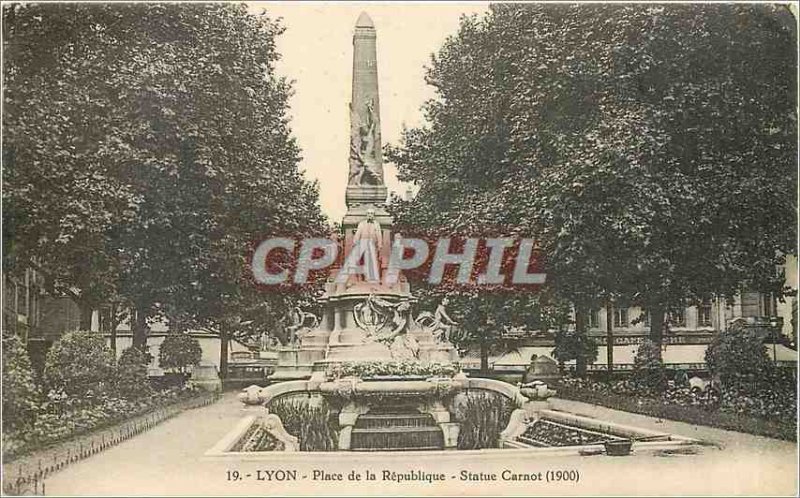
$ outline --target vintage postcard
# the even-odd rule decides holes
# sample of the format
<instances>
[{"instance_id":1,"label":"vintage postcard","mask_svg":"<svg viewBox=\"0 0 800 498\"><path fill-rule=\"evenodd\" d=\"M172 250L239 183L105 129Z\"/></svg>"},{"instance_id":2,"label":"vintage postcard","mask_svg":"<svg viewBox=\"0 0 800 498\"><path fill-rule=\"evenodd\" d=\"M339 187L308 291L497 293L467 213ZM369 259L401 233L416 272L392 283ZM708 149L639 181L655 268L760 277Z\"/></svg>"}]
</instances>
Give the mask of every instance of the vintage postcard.
<instances>
[{"instance_id":1,"label":"vintage postcard","mask_svg":"<svg viewBox=\"0 0 800 498\"><path fill-rule=\"evenodd\" d=\"M798 3L403 2L3 2L2 7L2 494L11 495L96 496L662 496L797 496L798 184Z\"/></svg>"}]
</instances>

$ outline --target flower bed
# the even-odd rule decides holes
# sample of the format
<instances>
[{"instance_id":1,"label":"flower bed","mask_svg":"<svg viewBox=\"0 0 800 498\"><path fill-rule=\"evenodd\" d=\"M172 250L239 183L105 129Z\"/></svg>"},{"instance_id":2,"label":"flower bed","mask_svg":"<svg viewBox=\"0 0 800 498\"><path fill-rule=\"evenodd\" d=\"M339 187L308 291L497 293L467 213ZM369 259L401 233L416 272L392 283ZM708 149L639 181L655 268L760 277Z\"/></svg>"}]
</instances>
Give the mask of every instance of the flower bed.
<instances>
[{"instance_id":1,"label":"flower bed","mask_svg":"<svg viewBox=\"0 0 800 498\"><path fill-rule=\"evenodd\" d=\"M332 418L328 405L324 400L317 405L310 404L308 398L302 397L287 397L272 401L268 405L269 412L277 415L281 420L286 431L290 434L297 437L301 451L332 451L336 449L338 438L337 432L338 426L336 417Z\"/></svg>"},{"instance_id":2,"label":"flower bed","mask_svg":"<svg viewBox=\"0 0 800 498\"><path fill-rule=\"evenodd\" d=\"M507 426L514 407L508 398L496 393L488 392L462 392L452 400L449 409L453 415L452 420L461 424L458 440L458 449L473 449L498 448L500 434Z\"/></svg>"},{"instance_id":3,"label":"flower bed","mask_svg":"<svg viewBox=\"0 0 800 498\"><path fill-rule=\"evenodd\" d=\"M731 430L792 441L796 441L797 422L796 417L796 390L788 385L782 385L771 390L765 390L756 395L747 396L733 392L727 392L719 395L694 392L687 387L669 387L662 393L654 393L640 388L630 380L605 383L587 379L564 378L556 387L559 397L604 406L611 408L650 416Z\"/></svg>"},{"instance_id":4,"label":"flower bed","mask_svg":"<svg viewBox=\"0 0 800 498\"><path fill-rule=\"evenodd\" d=\"M15 451L13 459L4 459L2 471L7 478L3 478L3 492L10 495L39 494L44 490L43 485L44 479L74 462L81 460L122 442L153 427L185 410L205 406L214 402L219 398L217 393L196 392L176 397L170 402L155 406L142 413L125 417L119 421L81 435L74 433L64 440L33 448L28 447L23 451Z\"/></svg>"},{"instance_id":5,"label":"flower bed","mask_svg":"<svg viewBox=\"0 0 800 498\"><path fill-rule=\"evenodd\" d=\"M248 452L271 451L284 451L284 444L278 440L259 424L255 422L248 430L242 438L232 447L230 451L235 452Z\"/></svg>"},{"instance_id":6,"label":"flower bed","mask_svg":"<svg viewBox=\"0 0 800 498\"><path fill-rule=\"evenodd\" d=\"M66 410L51 407L38 414L32 425L20 429L3 435L3 456L5 461L10 461L20 456L111 425L146 414L153 411L202 394L197 391L185 389L158 392L140 400L133 401L117 398L100 398L93 403Z\"/></svg>"},{"instance_id":7,"label":"flower bed","mask_svg":"<svg viewBox=\"0 0 800 498\"><path fill-rule=\"evenodd\" d=\"M525 442L552 447L578 446L595 444L599 444L607 441L620 440L620 438L608 435L590 433L590 432L557 424L542 420L540 420L530 425L519 438Z\"/></svg>"},{"instance_id":8,"label":"flower bed","mask_svg":"<svg viewBox=\"0 0 800 498\"><path fill-rule=\"evenodd\" d=\"M419 377L423 378L434 377L451 377L457 373L457 368L451 364L437 363L423 364L416 362L407 361L395 362L371 361L369 362L347 362L335 365L329 370L329 374L333 380L348 377L371 378L390 378Z\"/></svg>"}]
</instances>

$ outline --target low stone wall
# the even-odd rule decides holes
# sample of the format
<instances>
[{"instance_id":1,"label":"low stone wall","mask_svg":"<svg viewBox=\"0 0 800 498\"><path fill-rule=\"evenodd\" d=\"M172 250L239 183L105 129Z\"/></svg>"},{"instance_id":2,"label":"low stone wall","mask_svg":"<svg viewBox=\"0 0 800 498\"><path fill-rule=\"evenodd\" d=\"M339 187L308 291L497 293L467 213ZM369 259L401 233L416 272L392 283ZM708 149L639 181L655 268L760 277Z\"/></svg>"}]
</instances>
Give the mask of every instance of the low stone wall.
<instances>
[{"instance_id":1,"label":"low stone wall","mask_svg":"<svg viewBox=\"0 0 800 498\"><path fill-rule=\"evenodd\" d=\"M521 407L530 400L521 394L520 388L512 384L494 379L480 378L467 378L466 390L482 390L495 392L506 397L514 403L516 407Z\"/></svg>"},{"instance_id":2,"label":"low stone wall","mask_svg":"<svg viewBox=\"0 0 800 498\"><path fill-rule=\"evenodd\" d=\"M145 431L185 410L209 405L218 400L220 396L216 393L207 393L162 407L112 426L62 442L16 459L3 465L3 494L20 495L42 495L46 493L45 479L52 474L75 462L100 452Z\"/></svg>"}]
</instances>

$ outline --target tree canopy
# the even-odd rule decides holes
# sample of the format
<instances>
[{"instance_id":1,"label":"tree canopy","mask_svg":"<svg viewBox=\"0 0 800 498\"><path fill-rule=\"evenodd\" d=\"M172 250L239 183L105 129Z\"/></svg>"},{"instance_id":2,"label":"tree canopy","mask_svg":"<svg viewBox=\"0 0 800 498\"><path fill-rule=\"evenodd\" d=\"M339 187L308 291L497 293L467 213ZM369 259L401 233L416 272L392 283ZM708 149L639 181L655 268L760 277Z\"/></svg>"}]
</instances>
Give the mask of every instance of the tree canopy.
<instances>
[{"instance_id":1,"label":"tree canopy","mask_svg":"<svg viewBox=\"0 0 800 498\"><path fill-rule=\"evenodd\" d=\"M755 289L780 293L784 279L778 268L795 248L797 169L796 33L784 7L763 5L608 5L494 4L485 16L464 17L458 30L433 58L426 77L438 95L425 105L427 125L405 131L401 144L388 150L402 180L417 183L420 193L410 202L395 200L394 215L408 225L445 226L462 233L480 234L486 227L502 226L510 233L535 235L544 256L549 289L581 310L609 298L639 304L651 311L651 336L660 342L664 312L683 301L734 295L745 283Z\"/></svg>"},{"instance_id":2,"label":"tree canopy","mask_svg":"<svg viewBox=\"0 0 800 498\"><path fill-rule=\"evenodd\" d=\"M290 131L287 114L290 84L275 73L275 39L284 29L267 15L250 15L243 4L16 4L4 6L5 42L4 185L5 269L12 270L33 264L47 276L54 293L70 289L88 309L108 300L119 300L134 308L135 345L144 343L147 319L172 314L196 326L208 326L251 307L264 296L248 281L248 255L263 236L279 233L300 236L325 232L325 221L319 210L317 186L305 180L298 168L300 153Z\"/></svg>"}]
</instances>

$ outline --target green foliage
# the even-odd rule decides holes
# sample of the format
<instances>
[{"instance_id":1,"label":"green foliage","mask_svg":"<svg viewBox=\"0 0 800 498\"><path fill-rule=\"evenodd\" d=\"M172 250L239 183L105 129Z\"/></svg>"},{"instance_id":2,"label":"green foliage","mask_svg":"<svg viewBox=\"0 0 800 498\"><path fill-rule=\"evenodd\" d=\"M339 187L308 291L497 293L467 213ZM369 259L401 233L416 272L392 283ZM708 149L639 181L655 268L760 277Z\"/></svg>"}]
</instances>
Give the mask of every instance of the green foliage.
<instances>
[{"instance_id":1,"label":"green foliage","mask_svg":"<svg viewBox=\"0 0 800 498\"><path fill-rule=\"evenodd\" d=\"M300 451L332 451L336 449L338 439L335 427L331 420L330 411L326 402L319 405L310 405L308 399L284 398L271 401L267 407L270 413L276 414L281 420L287 432L299 438Z\"/></svg>"},{"instance_id":2,"label":"green foliage","mask_svg":"<svg viewBox=\"0 0 800 498\"><path fill-rule=\"evenodd\" d=\"M134 347L131 347L124 350L119 357L117 364L117 394L123 398L128 399L139 399L151 394L151 390L148 378L148 367L151 357L150 355Z\"/></svg>"},{"instance_id":3,"label":"green foliage","mask_svg":"<svg viewBox=\"0 0 800 498\"><path fill-rule=\"evenodd\" d=\"M709 369L714 375L718 375L724 389L749 393L754 393L765 388L770 388L769 382L773 375L774 366L770 360L762 337L757 331L747 327L732 326L727 330L717 334L707 348L705 355L705 359Z\"/></svg>"},{"instance_id":4,"label":"green foliage","mask_svg":"<svg viewBox=\"0 0 800 498\"><path fill-rule=\"evenodd\" d=\"M461 424L458 441L458 449L472 449L497 448L501 432L505 429L508 424L513 407L512 402L502 395L492 393L470 393L456 398L454 409L455 420Z\"/></svg>"},{"instance_id":5,"label":"green foliage","mask_svg":"<svg viewBox=\"0 0 800 498\"><path fill-rule=\"evenodd\" d=\"M667 380L666 371L661 356L661 346L650 340L644 340L637 350L634 358L633 379L645 388L654 392L661 392L667 387Z\"/></svg>"},{"instance_id":6,"label":"green foliage","mask_svg":"<svg viewBox=\"0 0 800 498\"><path fill-rule=\"evenodd\" d=\"M138 325L173 308L186 316L187 323L206 327L253 308L265 297L252 286L248 264L253 242L275 233L299 236L324 232L324 219L319 209L317 186L306 181L298 169L299 149L290 134L287 112L290 84L276 74L276 38L284 29L266 15L251 15L244 4L19 4L4 6L3 222L6 266L21 269L34 260L53 283L53 293L79 288L81 299L90 305L113 296L138 309ZM268 298L276 315L283 315L283 299ZM141 345L144 327L135 327L135 345Z\"/></svg>"},{"instance_id":7,"label":"green foliage","mask_svg":"<svg viewBox=\"0 0 800 498\"><path fill-rule=\"evenodd\" d=\"M399 376L451 377L457 373L457 369L453 364L431 363L421 363L414 361L389 362L381 361L372 361L370 362L346 362L334 365L329 372L330 378L335 379L350 377L366 378L380 376Z\"/></svg>"},{"instance_id":8,"label":"green foliage","mask_svg":"<svg viewBox=\"0 0 800 498\"><path fill-rule=\"evenodd\" d=\"M622 380L609 383L586 379L562 378L556 386L559 397L609 407L615 409L654 417L691 423L792 441L797 440L797 386L790 371L786 376L780 377L775 385L754 395L744 395L740 392L724 392L722 398L694 392L687 387L668 387L664 392L656 393L631 380Z\"/></svg>"},{"instance_id":9,"label":"green foliage","mask_svg":"<svg viewBox=\"0 0 800 498\"><path fill-rule=\"evenodd\" d=\"M45 403L40 406L40 412L33 424L10 433L3 433L3 456L7 460L32 451L38 451L44 446L71 439L116 423L143 415L153 410L162 410L174 403L199 394L187 390L181 391L171 390L155 393L138 400L131 400L109 397L102 397L93 404L67 408L65 403Z\"/></svg>"},{"instance_id":10,"label":"green foliage","mask_svg":"<svg viewBox=\"0 0 800 498\"><path fill-rule=\"evenodd\" d=\"M479 234L489 225L511 234L528 234L536 238L543 254L547 285L556 297L586 307L611 298L628 298L649 309L665 308L682 299L696 300L739 292L741 282L780 294L784 277L773 270L795 251L797 182L796 41L793 17L785 7L769 5L691 5L551 4L493 4L485 16L463 18L458 33L448 38L428 69L427 80L438 95L425 106L427 126L406 131L399 147L388 147L387 156L397 165L399 179L416 183L420 191L412 201L395 200L391 209L397 223L426 227L439 226L458 234ZM488 312L482 312L472 326L486 329ZM506 324L507 317L498 314L498 326Z\"/></svg>"},{"instance_id":11,"label":"green foliage","mask_svg":"<svg viewBox=\"0 0 800 498\"><path fill-rule=\"evenodd\" d=\"M597 360L598 348L596 342L585 334L571 329L558 331L555 337L555 347L552 353L554 358L560 362L564 362L581 359L588 364L590 364Z\"/></svg>"},{"instance_id":12,"label":"green foliage","mask_svg":"<svg viewBox=\"0 0 800 498\"><path fill-rule=\"evenodd\" d=\"M115 364L113 353L100 333L85 331L76 331L64 334L49 350L46 357L43 378L44 387L51 391L60 393L85 403L91 404L93 400L106 393L112 392L114 386Z\"/></svg>"},{"instance_id":13,"label":"green foliage","mask_svg":"<svg viewBox=\"0 0 800 498\"><path fill-rule=\"evenodd\" d=\"M164 339L159 348L159 366L164 369L184 374L189 366L198 365L202 357L202 350L198 340L187 333L174 332L167 335Z\"/></svg>"},{"instance_id":14,"label":"green foliage","mask_svg":"<svg viewBox=\"0 0 800 498\"><path fill-rule=\"evenodd\" d=\"M16 335L3 337L2 344L2 408L3 412L2 423L3 432L11 431L33 423L36 411L39 394L34 378L30 360L22 342Z\"/></svg>"},{"instance_id":15,"label":"green foliage","mask_svg":"<svg viewBox=\"0 0 800 498\"><path fill-rule=\"evenodd\" d=\"M283 451L285 447L283 443L279 441L265 428L261 424L255 423L248 430L229 451L235 452L277 451Z\"/></svg>"}]
</instances>

